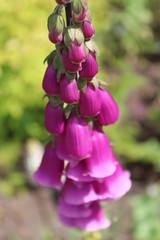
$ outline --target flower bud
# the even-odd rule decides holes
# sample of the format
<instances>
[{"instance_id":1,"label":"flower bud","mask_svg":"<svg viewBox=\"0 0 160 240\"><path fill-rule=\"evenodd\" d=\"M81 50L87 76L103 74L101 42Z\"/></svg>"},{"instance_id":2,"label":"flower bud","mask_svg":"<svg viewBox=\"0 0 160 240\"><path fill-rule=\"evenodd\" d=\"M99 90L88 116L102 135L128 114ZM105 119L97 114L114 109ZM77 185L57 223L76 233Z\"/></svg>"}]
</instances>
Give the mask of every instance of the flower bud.
<instances>
[{"instance_id":1,"label":"flower bud","mask_svg":"<svg viewBox=\"0 0 160 240\"><path fill-rule=\"evenodd\" d=\"M86 53L84 43L82 42L83 43L79 46L76 42L72 42L74 43L71 43L71 45L68 51L69 51L69 57L70 61L77 64L82 62L85 61L86 57Z\"/></svg>"},{"instance_id":2,"label":"flower bud","mask_svg":"<svg viewBox=\"0 0 160 240\"><path fill-rule=\"evenodd\" d=\"M64 1L62 0L56 0L56 3L60 5L64 5Z\"/></svg>"},{"instance_id":3,"label":"flower bud","mask_svg":"<svg viewBox=\"0 0 160 240\"><path fill-rule=\"evenodd\" d=\"M52 142L51 142L46 146L45 150L40 167L38 169L34 174L34 178L36 182L43 186L49 187L53 187L57 189L61 188L62 185L61 180L64 164L56 155L55 150L52 146Z\"/></svg>"},{"instance_id":4,"label":"flower bud","mask_svg":"<svg viewBox=\"0 0 160 240\"><path fill-rule=\"evenodd\" d=\"M84 21L84 20L86 16L86 12L88 9L88 1L86 0L73 0L72 7L72 17L75 22L80 22Z\"/></svg>"},{"instance_id":5,"label":"flower bud","mask_svg":"<svg viewBox=\"0 0 160 240\"><path fill-rule=\"evenodd\" d=\"M42 86L45 92L49 95L53 95L58 96L60 92L60 87L58 82L57 81L57 71L55 70L54 69L53 63L51 63L47 68L44 76Z\"/></svg>"},{"instance_id":6,"label":"flower bud","mask_svg":"<svg viewBox=\"0 0 160 240\"><path fill-rule=\"evenodd\" d=\"M113 162L112 150L110 146L109 141L104 132L101 130L99 128L95 123L93 126L93 129L91 134L92 142L92 146L93 148L92 153L90 157L86 159L87 164L89 172L90 172L90 176L94 178L104 178L111 175L115 172L116 168L114 160Z\"/></svg>"},{"instance_id":7,"label":"flower bud","mask_svg":"<svg viewBox=\"0 0 160 240\"><path fill-rule=\"evenodd\" d=\"M81 29L83 33L85 39L87 40L92 38L95 32L95 30L93 24L93 23L88 20L84 20L82 24Z\"/></svg>"},{"instance_id":8,"label":"flower bud","mask_svg":"<svg viewBox=\"0 0 160 240\"><path fill-rule=\"evenodd\" d=\"M61 15L54 12L54 13L51 14L48 19L48 23L49 37L50 41L55 44L60 43L62 42L63 38L64 22L63 17Z\"/></svg>"},{"instance_id":9,"label":"flower bud","mask_svg":"<svg viewBox=\"0 0 160 240\"><path fill-rule=\"evenodd\" d=\"M73 104L78 102L79 98L79 93L76 81L74 78L72 81L70 81L65 77L67 76L63 76L62 78L61 76L60 83L60 98L65 102L69 104Z\"/></svg>"},{"instance_id":10,"label":"flower bud","mask_svg":"<svg viewBox=\"0 0 160 240\"><path fill-rule=\"evenodd\" d=\"M99 93L98 89L94 87L91 83L88 83L87 86L85 93L82 89L80 93L79 107L79 111L81 115L81 116L86 117L91 117L95 116L100 112L101 106L101 102L99 97Z\"/></svg>"},{"instance_id":11,"label":"flower bud","mask_svg":"<svg viewBox=\"0 0 160 240\"><path fill-rule=\"evenodd\" d=\"M85 158L90 156L92 151L91 136L89 126L86 120L84 118L80 117L79 119L73 111L70 117L67 122L66 128L66 132L65 139L66 148L69 154L74 158L78 160L81 160Z\"/></svg>"},{"instance_id":12,"label":"flower bud","mask_svg":"<svg viewBox=\"0 0 160 240\"><path fill-rule=\"evenodd\" d=\"M77 64L72 63L69 58L69 55L67 51L63 49L62 52L62 58L64 66L64 68L65 68L67 72L74 73L82 69L82 65L81 63Z\"/></svg>"},{"instance_id":13,"label":"flower bud","mask_svg":"<svg viewBox=\"0 0 160 240\"><path fill-rule=\"evenodd\" d=\"M98 65L95 54L94 52L89 51L88 57L86 61L83 63L82 64L82 70L78 73L80 74L80 78L85 79L92 79L98 72Z\"/></svg>"},{"instance_id":14,"label":"flower bud","mask_svg":"<svg viewBox=\"0 0 160 240\"><path fill-rule=\"evenodd\" d=\"M119 116L119 111L118 106L114 99L113 98L109 93L109 92L104 89L99 89L100 96L101 102L101 108L100 112L97 116L97 119L100 124L103 125L107 126L107 125L115 123L118 120Z\"/></svg>"},{"instance_id":15,"label":"flower bud","mask_svg":"<svg viewBox=\"0 0 160 240\"><path fill-rule=\"evenodd\" d=\"M50 102L49 102L46 107L45 112L45 127L49 133L54 134L59 134L63 133L64 130L65 120L63 113L62 107L61 106L57 106L53 107Z\"/></svg>"}]
</instances>

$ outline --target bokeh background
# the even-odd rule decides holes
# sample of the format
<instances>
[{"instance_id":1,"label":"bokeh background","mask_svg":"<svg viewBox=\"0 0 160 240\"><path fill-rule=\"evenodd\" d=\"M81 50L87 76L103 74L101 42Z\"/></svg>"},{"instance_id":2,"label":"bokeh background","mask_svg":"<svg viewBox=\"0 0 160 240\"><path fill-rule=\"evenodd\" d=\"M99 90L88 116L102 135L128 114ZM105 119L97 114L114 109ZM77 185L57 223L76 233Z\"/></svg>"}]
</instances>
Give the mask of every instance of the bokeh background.
<instances>
[{"instance_id":1,"label":"bokeh background","mask_svg":"<svg viewBox=\"0 0 160 240\"><path fill-rule=\"evenodd\" d=\"M93 21L96 31L94 39L100 49L100 54L98 58L100 69L99 77L106 81L109 89L118 103L121 113L119 122L113 126L104 128L112 143L113 149L121 161L124 167L129 168L132 174L133 184L132 190L121 201L105 205L107 215L113 222L112 229L91 235L84 233L82 238L79 238L80 232L73 230L68 230L58 222L56 214L56 205L58 193L47 189L38 187L32 180L32 174L40 162L44 146L48 140L48 135L44 128L44 111L46 100L42 102L43 92L41 86L43 77L46 67L43 63L44 58L53 50L53 45L48 41L46 21L55 6L54 0L5 0L0 3L0 240L73 240L84 239L91 240L95 239L112 240L158 240L160 235L160 126L160 0L89 0L90 9L93 15Z\"/></svg>"}]
</instances>

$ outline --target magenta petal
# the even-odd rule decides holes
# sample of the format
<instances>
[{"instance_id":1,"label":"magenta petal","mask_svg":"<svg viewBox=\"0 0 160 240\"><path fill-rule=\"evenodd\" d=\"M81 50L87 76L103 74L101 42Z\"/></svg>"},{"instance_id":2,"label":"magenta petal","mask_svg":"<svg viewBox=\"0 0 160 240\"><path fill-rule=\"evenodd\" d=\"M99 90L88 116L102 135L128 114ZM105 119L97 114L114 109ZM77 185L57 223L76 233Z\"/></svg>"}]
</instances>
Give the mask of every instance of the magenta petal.
<instances>
[{"instance_id":1,"label":"magenta petal","mask_svg":"<svg viewBox=\"0 0 160 240\"><path fill-rule=\"evenodd\" d=\"M104 89L99 89L101 101L101 110L99 114L97 115L97 119L100 124L103 125L107 126L107 125L115 123L118 120L119 116L119 111L117 103L115 101L111 95Z\"/></svg>"},{"instance_id":2,"label":"magenta petal","mask_svg":"<svg viewBox=\"0 0 160 240\"><path fill-rule=\"evenodd\" d=\"M81 12L78 14L77 14L74 12L72 12L72 17L75 22L80 22L84 21L84 20L86 16L86 10L83 8Z\"/></svg>"},{"instance_id":3,"label":"magenta petal","mask_svg":"<svg viewBox=\"0 0 160 240\"><path fill-rule=\"evenodd\" d=\"M89 126L87 122L84 118L78 118L74 112L73 112L68 120L66 127L66 132L65 141L67 152L74 158L78 160L80 160L90 156L92 151L91 135L90 132Z\"/></svg>"},{"instance_id":4,"label":"magenta petal","mask_svg":"<svg viewBox=\"0 0 160 240\"><path fill-rule=\"evenodd\" d=\"M61 197L59 201L58 210L59 214L69 218L73 218L86 217L90 216L92 214L92 210L87 206L83 204L84 205L72 205L65 202L64 201Z\"/></svg>"},{"instance_id":5,"label":"magenta petal","mask_svg":"<svg viewBox=\"0 0 160 240\"><path fill-rule=\"evenodd\" d=\"M62 171L63 173L64 164L56 155L55 150L56 149L52 148L52 142L46 146L45 150L40 167L38 169L34 174L34 178L36 182L43 186L52 187L59 189L62 185L61 181Z\"/></svg>"},{"instance_id":6,"label":"magenta petal","mask_svg":"<svg viewBox=\"0 0 160 240\"><path fill-rule=\"evenodd\" d=\"M67 179L63 187L62 192L62 197L66 203L76 205L78 205L91 202L97 200L98 198L98 197L94 190L92 183L81 183L75 182L69 179Z\"/></svg>"},{"instance_id":7,"label":"magenta petal","mask_svg":"<svg viewBox=\"0 0 160 240\"><path fill-rule=\"evenodd\" d=\"M68 52L63 49L62 52L62 58L64 66L66 70L67 71L73 73L78 71L81 70L82 66L82 65L81 63L77 64L75 64L70 61Z\"/></svg>"},{"instance_id":8,"label":"magenta petal","mask_svg":"<svg viewBox=\"0 0 160 240\"><path fill-rule=\"evenodd\" d=\"M111 223L108 219L105 218L105 215L103 211L98 203L95 204L94 203L92 208L93 214L86 218L78 218L76 222L77 227L78 227L82 230L84 230L89 232L98 231L110 227Z\"/></svg>"},{"instance_id":9,"label":"magenta petal","mask_svg":"<svg viewBox=\"0 0 160 240\"><path fill-rule=\"evenodd\" d=\"M78 64L82 62L86 59L86 55L84 43L83 43L80 45L76 44L78 43L72 42L70 47L69 50L69 58L71 62Z\"/></svg>"},{"instance_id":10,"label":"magenta petal","mask_svg":"<svg viewBox=\"0 0 160 240\"><path fill-rule=\"evenodd\" d=\"M52 43L57 44L61 43L63 39L63 33L62 33L58 35L56 31L55 30L51 30L49 33L49 39Z\"/></svg>"},{"instance_id":11,"label":"magenta petal","mask_svg":"<svg viewBox=\"0 0 160 240\"><path fill-rule=\"evenodd\" d=\"M64 129L65 119L63 113L62 107L60 106L52 107L50 103L51 102L49 102L46 107L45 112L45 127L49 133L54 134L59 134L63 133Z\"/></svg>"},{"instance_id":12,"label":"magenta petal","mask_svg":"<svg viewBox=\"0 0 160 240\"><path fill-rule=\"evenodd\" d=\"M57 81L57 72L53 67L53 63L52 63L47 67L43 80L43 88L45 92L49 95L55 95L55 96L59 95L59 91L60 91L59 87L59 83Z\"/></svg>"},{"instance_id":13,"label":"magenta petal","mask_svg":"<svg viewBox=\"0 0 160 240\"><path fill-rule=\"evenodd\" d=\"M77 165L73 166L72 167L70 163L69 163L66 170L66 174L65 175L70 179L75 180L73 181L84 182L90 182L95 180L95 179L89 176L89 171L87 167L86 160L81 160L83 161L80 161Z\"/></svg>"},{"instance_id":14,"label":"magenta petal","mask_svg":"<svg viewBox=\"0 0 160 240\"><path fill-rule=\"evenodd\" d=\"M90 79L94 77L98 72L98 64L96 58L95 53L94 53L90 51L88 55L88 56L87 60L83 63L82 64L82 70L78 73L80 74L80 78L85 79Z\"/></svg>"},{"instance_id":15,"label":"magenta petal","mask_svg":"<svg viewBox=\"0 0 160 240\"><path fill-rule=\"evenodd\" d=\"M90 174L91 177L98 178L103 178L112 175L115 171L116 170L115 161L113 160L112 151L111 147L110 146L108 138L106 136L103 131L98 128L98 126L94 125L93 128L91 136L92 138L92 145L93 149L90 158L86 159L86 160Z\"/></svg>"},{"instance_id":16,"label":"magenta petal","mask_svg":"<svg viewBox=\"0 0 160 240\"><path fill-rule=\"evenodd\" d=\"M72 81L69 81L64 75L60 80L60 98L65 102L69 104L73 104L78 102L79 97L79 93L76 81L74 78Z\"/></svg>"},{"instance_id":17,"label":"magenta petal","mask_svg":"<svg viewBox=\"0 0 160 240\"><path fill-rule=\"evenodd\" d=\"M82 24L82 25L81 29L84 35L85 40L86 39L88 39L92 38L95 32L95 30L93 24L86 20L84 20Z\"/></svg>"},{"instance_id":18,"label":"magenta petal","mask_svg":"<svg viewBox=\"0 0 160 240\"><path fill-rule=\"evenodd\" d=\"M59 215L59 220L60 220L62 224L66 225L68 227L72 228L76 228L77 227L76 224L76 219L74 218L68 218L60 214Z\"/></svg>"},{"instance_id":19,"label":"magenta petal","mask_svg":"<svg viewBox=\"0 0 160 240\"><path fill-rule=\"evenodd\" d=\"M87 89L86 89L85 93L81 90L80 94L79 107L79 111L81 115L81 116L88 117L92 117L96 115L100 112L101 106L101 102L99 96L99 90L96 89L92 84L88 83L87 85Z\"/></svg>"},{"instance_id":20,"label":"magenta petal","mask_svg":"<svg viewBox=\"0 0 160 240\"><path fill-rule=\"evenodd\" d=\"M76 160L69 155L66 149L65 144L65 131L63 134L59 135L56 136L56 153L58 157L62 160L67 160L71 162L72 164L76 164L77 162L77 160Z\"/></svg>"},{"instance_id":21,"label":"magenta petal","mask_svg":"<svg viewBox=\"0 0 160 240\"><path fill-rule=\"evenodd\" d=\"M109 199L114 200L116 200L120 198L127 193L130 189L132 185L130 177L130 175L129 171L124 171L119 163L117 161L116 169L115 173L112 175L104 179L104 188L113 196Z\"/></svg>"}]
</instances>

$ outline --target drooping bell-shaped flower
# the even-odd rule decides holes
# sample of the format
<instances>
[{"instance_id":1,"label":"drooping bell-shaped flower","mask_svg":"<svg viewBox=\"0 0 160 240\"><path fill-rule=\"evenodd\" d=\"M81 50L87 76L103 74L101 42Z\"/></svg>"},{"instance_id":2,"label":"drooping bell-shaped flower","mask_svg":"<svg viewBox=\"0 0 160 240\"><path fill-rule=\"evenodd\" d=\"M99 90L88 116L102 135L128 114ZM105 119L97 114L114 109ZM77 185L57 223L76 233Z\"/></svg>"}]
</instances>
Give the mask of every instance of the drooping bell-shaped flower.
<instances>
[{"instance_id":1,"label":"drooping bell-shaped flower","mask_svg":"<svg viewBox=\"0 0 160 240\"><path fill-rule=\"evenodd\" d=\"M116 171L111 176L107 177L100 183L102 188L104 192L107 192L112 196L105 199L107 200L116 200L120 198L127 193L130 189L132 185L130 177L130 172L128 171L124 171L121 166L119 162L115 159L116 167Z\"/></svg>"},{"instance_id":2,"label":"drooping bell-shaped flower","mask_svg":"<svg viewBox=\"0 0 160 240\"><path fill-rule=\"evenodd\" d=\"M90 130L89 126L87 122L84 118L80 117L77 117L75 112L73 111L70 117L67 122L66 126L65 143L67 151L72 157L78 160L81 160L85 158L90 156L92 151L92 147Z\"/></svg>"},{"instance_id":3,"label":"drooping bell-shaped flower","mask_svg":"<svg viewBox=\"0 0 160 240\"><path fill-rule=\"evenodd\" d=\"M69 58L71 62L78 64L83 62L84 60L85 62L86 57L86 53L84 44L83 42L80 46L78 43L74 42L72 42L70 47L68 51L69 51Z\"/></svg>"},{"instance_id":4,"label":"drooping bell-shaped flower","mask_svg":"<svg viewBox=\"0 0 160 240\"><path fill-rule=\"evenodd\" d=\"M67 161L71 162L72 165L75 165L77 162L77 160L76 160L70 156L66 149L65 142L65 131L61 134L56 136L55 141L56 139L56 153L59 159L60 158L62 160L67 160Z\"/></svg>"},{"instance_id":5,"label":"drooping bell-shaped flower","mask_svg":"<svg viewBox=\"0 0 160 240\"><path fill-rule=\"evenodd\" d=\"M115 161L113 160L112 151L109 141L104 132L95 124L93 126L92 134L91 132L92 144L92 149L93 147L92 153L90 157L86 159L87 164L89 172L90 172L90 176L96 178L104 178L111 175L115 172L116 168Z\"/></svg>"},{"instance_id":6,"label":"drooping bell-shaped flower","mask_svg":"<svg viewBox=\"0 0 160 240\"><path fill-rule=\"evenodd\" d=\"M48 132L52 134L62 134L64 130L65 120L63 113L62 107L60 106L55 106L53 107L50 102L49 102L46 107L45 112L45 127Z\"/></svg>"},{"instance_id":7,"label":"drooping bell-shaped flower","mask_svg":"<svg viewBox=\"0 0 160 240\"><path fill-rule=\"evenodd\" d=\"M97 115L97 119L100 124L103 125L107 126L107 125L115 123L118 120L119 116L119 109L117 104L113 98L108 91L105 90L100 88L99 91L101 102L101 110L99 114Z\"/></svg>"},{"instance_id":8,"label":"drooping bell-shaped flower","mask_svg":"<svg viewBox=\"0 0 160 240\"><path fill-rule=\"evenodd\" d=\"M94 178L90 177L88 167L85 159L79 162L75 165L74 165L69 163L66 169L65 175L70 179L71 179L78 182L91 182L95 180Z\"/></svg>"},{"instance_id":9,"label":"drooping bell-shaped flower","mask_svg":"<svg viewBox=\"0 0 160 240\"><path fill-rule=\"evenodd\" d=\"M57 71L55 70L54 69L53 63L51 63L47 68L43 79L43 83L42 85L45 92L49 95L53 95L58 96L60 92L60 87L58 82L57 81Z\"/></svg>"},{"instance_id":10,"label":"drooping bell-shaped flower","mask_svg":"<svg viewBox=\"0 0 160 240\"><path fill-rule=\"evenodd\" d=\"M84 20L86 16L86 12L88 9L88 1L86 0L74 0L72 4L72 17L75 22L80 22L84 21Z\"/></svg>"},{"instance_id":11,"label":"drooping bell-shaped flower","mask_svg":"<svg viewBox=\"0 0 160 240\"><path fill-rule=\"evenodd\" d=\"M69 218L73 218L86 217L90 216L92 214L92 210L93 209L89 208L88 204L76 205L66 203L61 197L59 200L58 206L58 210L59 214Z\"/></svg>"},{"instance_id":12,"label":"drooping bell-shaped flower","mask_svg":"<svg viewBox=\"0 0 160 240\"><path fill-rule=\"evenodd\" d=\"M59 14L58 14L55 12L51 14L48 19L48 25L49 35L49 39L52 43L57 44L61 43L63 39L64 22L63 17Z\"/></svg>"},{"instance_id":13,"label":"drooping bell-shaped flower","mask_svg":"<svg viewBox=\"0 0 160 240\"><path fill-rule=\"evenodd\" d=\"M106 218L104 213L98 202L96 202L92 205L92 209L93 213L89 217L83 218L78 218L76 222L77 227L83 230L90 232L98 231L104 229L109 228L111 224L111 221Z\"/></svg>"},{"instance_id":14,"label":"drooping bell-shaped flower","mask_svg":"<svg viewBox=\"0 0 160 240\"><path fill-rule=\"evenodd\" d=\"M87 117L91 117L95 116L100 112L101 106L101 102L99 97L99 93L98 89L94 87L91 83L88 83L87 86L86 91L81 90L80 94L79 107L79 111L81 115L82 116Z\"/></svg>"},{"instance_id":15,"label":"drooping bell-shaped flower","mask_svg":"<svg viewBox=\"0 0 160 240\"><path fill-rule=\"evenodd\" d=\"M94 36L95 30L93 24L93 23L86 19L86 20L83 21L81 28L82 31L85 39L87 40L92 38Z\"/></svg>"},{"instance_id":16,"label":"drooping bell-shaped flower","mask_svg":"<svg viewBox=\"0 0 160 240\"><path fill-rule=\"evenodd\" d=\"M98 202L94 202L89 208L92 210L92 214L89 216L88 217L70 218L63 215L59 215L61 222L69 227L75 227L85 231L92 232L101 230L110 227L111 223L108 219L106 219L105 215Z\"/></svg>"},{"instance_id":17,"label":"drooping bell-shaped flower","mask_svg":"<svg viewBox=\"0 0 160 240\"><path fill-rule=\"evenodd\" d=\"M64 66L64 67L66 70L67 71L71 73L74 73L82 69L82 65L81 63L77 64L72 63L69 58L69 55L67 51L63 49L62 52L62 59Z\"/></svg>"},{"instance_id":18,"label":"drooping bell-shaped flower","mask_svg":"<svg viewBox=\"0 0 160 240\"><path fill-rule=\"evenodd\" d=\"M75 205L79 205L91 202L97 200L98 200L98 196L95 191L92 183L88 182L83 183L79 182L76 182L69 179L67 179L63 187L62 192L62 197L63 199L66 203Z\"/></svg>"},{"instance_id":19,"label":"drooping bell-shaped flower","mask_svg":"<svg viewBox=\"0 0 160 240\"><path fill-rule=\"evenodd\" d=\"M65 102L69 104L73 104L78 102L79 98L79 93L77 85L76 80L74 79L71 81L68 80L65 75L61 77L60 82L60 98Z\"/></svg>"},{"instance_id":20,"label":"drooping bell-shaped flower","mask_svg":"<svg viewBox=\"0 0 160 240\"><path fill-rule=\"evenodd\" d=\"M61 180L64 164L57 156L55 150L52 146L52 142L51 142L46 146L45 150L40 167L38 169L34 174L34 178L36 182L43 186L52 187L56 188L57 189L61 188L62 185Z\"/></svg>"},{"instance_id":21,"label":"drooping bell-shaped flower","mask_svg":"<svg viewBox=\"0 0 160 240\"><path fill-rule=\"evenodd\" d=\"M95 54L94 52L89 51L87 60L83 63L82 64L82 70L78 73L80 74L80 78L85 79L92 79L98 72L98 65Z\"/></svg>"}]
</instances>

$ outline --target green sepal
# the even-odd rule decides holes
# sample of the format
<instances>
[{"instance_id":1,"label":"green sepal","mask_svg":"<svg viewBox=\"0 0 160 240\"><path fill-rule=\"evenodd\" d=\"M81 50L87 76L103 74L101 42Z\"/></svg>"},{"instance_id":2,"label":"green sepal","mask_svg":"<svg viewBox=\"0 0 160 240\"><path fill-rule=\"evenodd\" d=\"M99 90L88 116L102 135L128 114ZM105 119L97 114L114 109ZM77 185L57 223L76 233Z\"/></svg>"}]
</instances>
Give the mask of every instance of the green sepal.
<instances>
[{"instance_id":1,"label":"green sepal","mask_svg":"<svg viewBox=\"0 0 160 240\"><path fill-rule=\"evenodd\" d=\"M51 104L52 107L58 106L62 104L63 103L61 99L59 98L61 97L53 96L49 96L49 100Z\"/></svg>"},{"instance_id":2,"label":"green sepal","mask_svg":"<svg viewBox=\"0 0 160 240\"><path fill-rule=\"evenodd\" d=\"M54 12L54 13L51 14L48 18L48 22L47 27L48 25L48 30L49 32L53 30L57 32L55 33L59 34L57 35L61 34L64 28L64 20L62 16L63 15L58 14Z\"/></svg>"},{"instance_id":3,"label":"green sepal","mask_svg":"<svg viewBox=\"0 0 160 240\"><path fill-rule=\"evenodd\" d=\"M54 58L54 69L56 70L60 69L63 64L62 59L60 54L56 54Z\"/></svg>"},{"instance_id":4,"label":"green sepal","mask_svg":"<svg viewBox=\"0 0 160 240\"><path fill-rule=\"evenodd\" d=\"M78 84L78 89L83 91L85 94L85 92L87 88L87 81L88 80L79 78L78 81L77 86Z\"/></svg>"},{"instance_id":5,"label":"green sepal","mask_svg":"<svg viewBox=\"0 0 160 240\"><path fill-rule=\"evenodd\" d=\"M72 9L76 15L79 15L83 9L82 1L80 0L74 0L72 3Z\"/></svg>"},{"instance_id":6,"label":"green sepal","mask_svg":"<svg viewBox=\"0 0 160 240\"><path fill-rule=\"evenodd\" d=\"M66 77L69 81L73 81L71 80L76 79L77 74L75 73L71 73L65 72Z\"/></svg>"},{"instance_id":7,"label":"green sepal","mask_svg":"<svg viewBox=\"0 0 160 240\"><path fill-rule=\"evenodd\" d=\"M57 82L59 82L61 77L61 76L65 74L65 70L63 65L61 65L59 69L57 71Z\"/></svg>"},{"instance_id":8,"label":"green sepal","mask_svg":"<svg viewBox=\"0 0 160 240\"><path fill-rule=\"evenodd\" d=\"M91 40L87 41L85 43L87 47L90 51L98 54L99 56L99 49L97 45Z\"/></svg>"},{"instance_id":9,"label":"green sepal","mask_svg":"<svg viewBox=\"0 0 160 240\"><path fill-rule=\"evenodd\" d=\"M73 108L74 108L74 105L67 105L64 110L64 113L66 120L69 119L70 116Z\"/></svg>"},{"instance_id":10,"label":"green sepal","mask_svg":"<svg viewBox=\"0 0 160 240\"><path fill-rule=\"evenodd\" d=\"M56 54L56 50L52 51L44 60L43 62L45 65L46 60L48 64L48 65L52 62Z\"/></svg>"}]
</instances>

